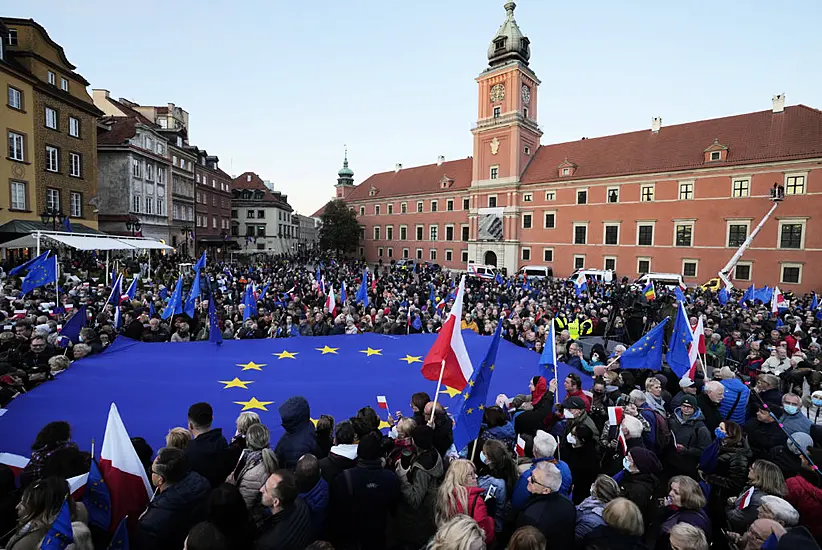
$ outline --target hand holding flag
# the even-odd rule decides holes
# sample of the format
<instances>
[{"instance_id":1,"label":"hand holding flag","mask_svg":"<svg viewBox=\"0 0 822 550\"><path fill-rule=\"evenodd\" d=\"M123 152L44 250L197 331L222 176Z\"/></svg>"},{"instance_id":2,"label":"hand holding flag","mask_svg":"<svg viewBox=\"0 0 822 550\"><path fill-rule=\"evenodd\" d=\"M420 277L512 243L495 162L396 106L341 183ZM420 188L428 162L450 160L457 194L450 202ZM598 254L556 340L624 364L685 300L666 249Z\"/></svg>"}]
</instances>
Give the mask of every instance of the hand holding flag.
<instances>
[{"instance_id":1,"label":"hand holding flag","mask_svg":"<svg viewBox=\"0 0 822 550\"><path fill-rule=\"evenodd\" d=\"M454 305L449 315L438 334L437 338L425 358L421 371L424 377L429 380L440 380L447 386L459 390L463 390L471 377L473 370L470 359L461 332L461 325L465 280L465 276L462 276Z\"/></svg>"}]
</instances>

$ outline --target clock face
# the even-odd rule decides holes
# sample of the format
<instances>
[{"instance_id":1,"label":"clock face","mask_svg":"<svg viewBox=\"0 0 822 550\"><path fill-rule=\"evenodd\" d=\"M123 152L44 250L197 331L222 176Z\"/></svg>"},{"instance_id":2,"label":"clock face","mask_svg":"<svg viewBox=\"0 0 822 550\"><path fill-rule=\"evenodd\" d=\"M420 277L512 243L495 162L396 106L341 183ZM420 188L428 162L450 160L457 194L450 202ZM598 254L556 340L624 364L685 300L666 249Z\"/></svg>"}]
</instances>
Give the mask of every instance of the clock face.
<instances>
[{"instance_id":1,"label":"clock face","mask_svg":"<svg viewBox=\"0 0 822 550\"><path fill-rule=\"evenodd\" d=\"M530 103L530 89L527 85L523 84L521 90L521 94L523 103L527 105Z\"/></svg>"},{"instance_id":2,"label":"clock face","mask_svg":"<svg viewBox=\"0 0 822 550\"><path fill-rule=\"evenodd\" d=\"M505 89L504 84L495 84L491 89L490 94L490 101L495 102L502 101L505 96Z\"/></svg>"}]
</instances>

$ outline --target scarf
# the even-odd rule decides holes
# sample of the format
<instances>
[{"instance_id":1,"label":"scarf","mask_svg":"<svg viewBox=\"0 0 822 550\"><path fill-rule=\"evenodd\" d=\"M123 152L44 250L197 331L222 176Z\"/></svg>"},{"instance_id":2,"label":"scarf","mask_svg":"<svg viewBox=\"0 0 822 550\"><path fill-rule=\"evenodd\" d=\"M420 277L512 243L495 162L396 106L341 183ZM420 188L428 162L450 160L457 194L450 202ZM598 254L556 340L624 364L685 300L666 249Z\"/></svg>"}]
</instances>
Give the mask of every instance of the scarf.
<instances>
[{"instance_id":1,"label":"scarf","mask_svg":"<svg viewBox=\"0 0 822 550\"><path fill-rule=\"evenodd\" d=\"M76 443L69 441L65 441L54 444L48 444L32 452L30 461L27 467L33 473L34 479L40 479L42 469L48 459L56 453L60 451L69 449L78 450Z\"/></svg>"},{"instance_id":2,"label":"scarf","mask_svg":"<svg viewBox=\"0 0 822 550\"><path fill-rule=\"evenodd\" d=\"M664 401L660 395L659 399L649 392L645 392L646 400L646 404L652 409L660 413L661 414L666 415L665 405Z\"/></svg>"}]
</instances>

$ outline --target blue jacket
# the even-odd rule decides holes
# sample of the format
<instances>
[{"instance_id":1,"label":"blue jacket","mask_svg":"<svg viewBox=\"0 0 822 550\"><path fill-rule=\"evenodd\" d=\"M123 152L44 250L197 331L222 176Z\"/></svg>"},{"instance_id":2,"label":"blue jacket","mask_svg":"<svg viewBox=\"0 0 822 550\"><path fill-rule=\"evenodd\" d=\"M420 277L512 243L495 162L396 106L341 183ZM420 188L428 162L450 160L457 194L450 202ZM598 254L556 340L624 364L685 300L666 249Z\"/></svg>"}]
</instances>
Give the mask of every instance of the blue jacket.
<instances>
[{"instance_id":1,"label":"blue jacket","mask_svg":"<svg viewBox=\"0 0 822 550\"><path fill-rule=\"evenodd\" d=\"M310 419L310 409L307 400L301 396L295 396L286 400L278 409L283 427L287 432L281 436L274 450L277 459L281 467L293 470L299 459L305 454L310 453L316 456L319 452L315 429Z\"/></svg>"},{"instance_id":2,"label":"blue jacket","mask_svg":"<svg viewBox=\"0 0 822 550\"><path fill-rule=\"evenodd\" d=\"M319 536L324 526L329 504L329 485L321 476L312 489L304 493L297 495L304 500L310 511L312 527L316 536Z\"/></svg>"},{"instance_id":3,"label":"blue jacket","mask_svg":"<svg viewBox=\"0 0 822 550\"><path fill-rule=\"evenodd\" d=\"M605 505L592 496L583 500L583 502L576 506L576 519L575 536L578 541L599 526L606 524L602 517L602 513Z\"/></svg>"},{"instance_id":4,"label":"blue jacket","mask_svg":"<svg viewBox=\"0 0 822 550\"><path fill-rule=\"evenodd\" d=\"M554 460L545 458L535 458L530 468L521 474L515 486L511 500L512 506L517 510L525 509L525 505L529 498L530 494L527 489L528 479L533 471L537 463L547 460ZM555 462L555 464L559 470L562 476L562 483L559 492L569 498L572 490L572 477L570 469L566 463L560 460Z\"/></svg>"},{"instance_id":5,"label":"blue jacket","mask_svg":"<svg viewBox=\"0 0 822 550\"><path fill-rule=\"evenodd\" d=\"M750 390L742 381L737 378L722 380L721 383L725 389L724 397L719 406L719 412L723 420L727 418L737 398L737 394L741 396L729 419L735 422L741 426L745 424L747 406L750 394Z\"/></svg>"},{"instance_id":6,"label":"blue jacket","mask_svg":"<svg viewBox=\"0 0 822 550\"><path fill-rule=\"evenodd\" d=\"M501 532L503 529L503 524L505 516L505 505L507 498L505 482L501 479L486 475L478 478L478 486L487 492L491 486L495 487L495 493L494 497L496 504L496 509L494 519L496 532Z\"/></svg>"}]
</instances>

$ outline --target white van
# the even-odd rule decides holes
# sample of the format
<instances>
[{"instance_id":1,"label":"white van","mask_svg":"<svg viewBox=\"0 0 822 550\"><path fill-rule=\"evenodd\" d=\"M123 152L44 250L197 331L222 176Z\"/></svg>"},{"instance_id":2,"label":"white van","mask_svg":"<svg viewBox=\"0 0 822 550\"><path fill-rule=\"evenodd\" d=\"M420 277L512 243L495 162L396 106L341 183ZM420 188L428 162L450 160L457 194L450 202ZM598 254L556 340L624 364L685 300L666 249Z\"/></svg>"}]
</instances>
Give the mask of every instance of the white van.
<instances>
[{"instance_id":1,"label":"white van","mask_svg":"<svg viewBox=\"0 0 822 550\"><path fill-rule=\"evenodd\" d=\"M526 276L530 279L536 279L553 278L553 272L552 267L548 266L530 265L522 266L517 274L518 277L522 277Z\"/></svg>"},{"instance_id":2,"label":"white van","mask_svg":"<svg viewBox=\"0 0 822 550\"><path fill-rule=\"evenodd\" d=\"M498 272L497 268L493 266L482 264L473 263L469 263L467 267L467 275L487 279L494 279Z\"/></svg>"},{"instance_id":3,"label":"white van","mask_svg":"<svg viewBox=\"0 0 822 550\"><path fill-rule=\"evenodd\" d=\"M680 274L670 273L649 273L642 276L633 284L640 290L646 287L649 282L653 282L657 287L661 285L673 291L678 285L682 290L686 289L686 286Z\"/></svg>"},{"instance_id":4,"label":"white van","mask_svg":"<svg viewBox=\"0 0 822 550\"><path fill-rule=\"evenodd\" d=\"M614 281L614 272L611 270L587 269L578 269L573 272L569 278L571 280L575 280L581 273L589 280L600 282L610 283Z\"/></svg>"}]
</instances>

